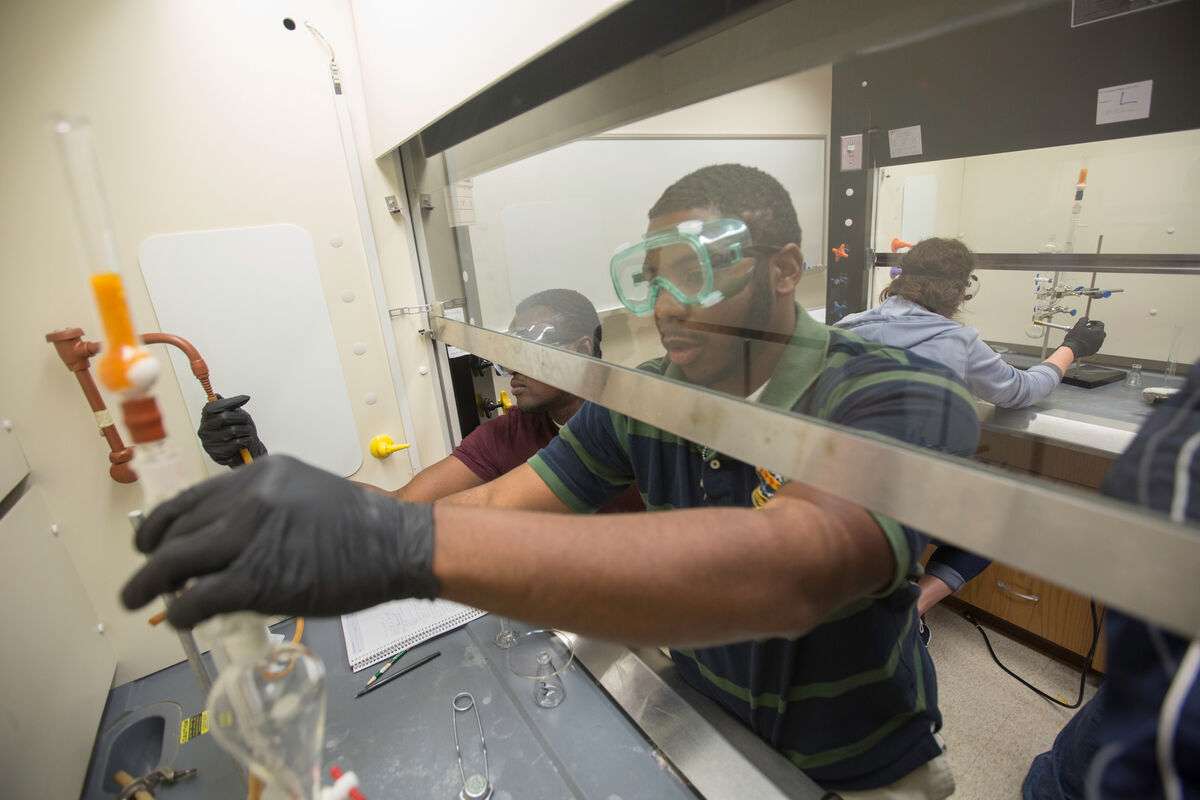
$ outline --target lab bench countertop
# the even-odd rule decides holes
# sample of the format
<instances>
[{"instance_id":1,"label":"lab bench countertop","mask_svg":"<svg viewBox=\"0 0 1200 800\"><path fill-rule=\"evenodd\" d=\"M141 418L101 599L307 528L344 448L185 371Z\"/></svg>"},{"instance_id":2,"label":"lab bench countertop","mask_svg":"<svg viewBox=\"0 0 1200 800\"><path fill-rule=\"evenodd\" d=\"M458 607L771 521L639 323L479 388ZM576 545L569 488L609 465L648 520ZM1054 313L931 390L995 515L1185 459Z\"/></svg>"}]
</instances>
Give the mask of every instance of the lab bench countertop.
<instances>
[{"instance_id":1,"label":"lab bench countertop","mask_svg":"<svg viewBox=\"0 0 1200 800\"><path fill-rule=\"evenodd\" d=\"M635 650L573 636L577 658L562 674L566 698L558 708L540 708L533 703L533 682L508 672L504 651L493 645L498 619L486 615L457 630L413 648L392 669L398 669L438 650L441 656L355 700L374 669L353 673L348 665L340 619L309 619L302 641L322 659L326 672L327 704L323 759L326 786L332 764L357 773L366 797L456 798L464 787L453 737L455 715L467 776L484 771L474 713L454 713L450 702L461 691L474 695L486 742L487 769L495 800L653 798L820 798L824 793L802 773L725 712L682 682L668 659L654 648ZM156 791L165 800L245 796L246 789L230 757L190 719L204 711L204 699L186 662L113 689L102 718L82 798L86 800L113 800L119 791L108 772L137 765L113 764L113 735L138 725L147 726L166 743L161 761L178 770L197 767L196 775ZM295 623L287 621L272 629L290 637ZM137 720L151 711L166 722ZM141 765L147 771L160 763Z\"/></svg>"},{"instance_id":2,"label":"lab bench countertop","mask_svg":"<svg viewBox=\"0 0 1200 800\"><path fill-rule=\"evenodd\" d=\"M976 401L983 428L1014 436L1039 439L1071 449L1111 457L1115 457L1126 449L1154 407L1142 398L1142 389L1126 388L1122 379L1112 383L1089 389L1061 383L1050 396L1031 406L1017 409L998 408L984 401ZM1182 384L1182 378L1167 379L1162 373L1143 372L1143 387L1176 386ZM1005 352L1003 360L1018 368L1026 368L1041 362L1037 357Z\"/></svg>"}]
</instances>

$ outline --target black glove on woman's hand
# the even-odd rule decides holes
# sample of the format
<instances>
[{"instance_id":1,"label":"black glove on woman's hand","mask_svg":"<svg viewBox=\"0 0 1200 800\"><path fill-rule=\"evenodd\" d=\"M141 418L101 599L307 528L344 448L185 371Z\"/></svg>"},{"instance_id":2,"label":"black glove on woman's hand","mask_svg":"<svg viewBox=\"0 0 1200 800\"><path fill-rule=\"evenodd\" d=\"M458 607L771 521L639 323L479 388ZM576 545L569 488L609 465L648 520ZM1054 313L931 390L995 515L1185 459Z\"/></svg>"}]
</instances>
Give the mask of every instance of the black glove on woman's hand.
<instances>
[{"instance_id":1,"label":"black glove on woman's hand","mask_svg":"<svg viewBox=\"0 0 1200 800\"><path fill-rule=\"evenodd\" d=\"M1065 335L1062 345L1070 348L1073 352L1076 359L1090 356L1098 352L1106 337L1105 328L1103 321L1093 321L1086 317L1082 317Z\"/></svg>"},{"instance_id":2,"label":"black glove on woman's hand","mask_svg":"<svg viewBox=\"0 0 1200 800\"><path fill-rule=\"evenodd\" d=\"M206 452L214 462L231 467L240 467L244 462L240 451L245 448L254 459L266 455L268 450L258 437L255 424L249 413L242 408L250 399L248 395L239 395L225 399L218 395L218 399L208 403L202 408L201 421L197 433Z\"/></svg>"},{"instance_id":3,"label":"black glove on woman's hand","mask_svg":"<svg viewBox=\"0 0 1200 800\"><path fill-rule=\"evenodd\" d=\"M139 608L160 594L182 588L189 579L196 578L169 607L168 620L177 627L191 627L212 615L246 609L265 614L335 616L403 597L436 598L440 588L432 570L434 535L432 504L409 504L369 490L286 456L276 455L258 460L242 469L207 480L157 507L137 530L136 546L151 557L124 587L121 599L129 609Z\"/></svg>"}]
</instances>

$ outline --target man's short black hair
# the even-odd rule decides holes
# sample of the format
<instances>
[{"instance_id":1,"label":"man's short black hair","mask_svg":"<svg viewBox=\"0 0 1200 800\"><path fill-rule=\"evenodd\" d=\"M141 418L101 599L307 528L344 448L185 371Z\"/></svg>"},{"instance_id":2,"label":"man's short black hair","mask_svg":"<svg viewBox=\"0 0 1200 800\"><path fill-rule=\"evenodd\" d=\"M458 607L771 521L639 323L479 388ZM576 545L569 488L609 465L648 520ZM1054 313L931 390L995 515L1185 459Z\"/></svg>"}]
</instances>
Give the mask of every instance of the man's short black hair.
<instances>
[{"instance_id":1,"label":"man's short black hair","mask_svg":"<svg viewBox=\"0 0 1200 800\"><path fill-rule=\"evenodd\" d=\"M792 243L801 246L801 229L789 193L774 177L759 169L738 164L721 164L703 167L682 178L668 188L650 210L648 216L652 218L665 214L693 209L712 209L719 214L738 218L747 223L754 244L782 246Z\"/></svg>"},{"instance_id":2,"label":"man's short black hair","mask_svg":"<svg viewBox=\"0 0 1200 800\"><path fill-rule=\"evenodd\" d=\"M593 356L600 358L602 333L600 320L592 302L582 294L574 290L557 288L540 291L524 299L517 304L515 312L519 313L536 306L543 306L549 308L555 316L554 322L556 330L562 332L562 344L572 342L582 337L587 337L593 342Z\"/></svg>"}]
</instances>

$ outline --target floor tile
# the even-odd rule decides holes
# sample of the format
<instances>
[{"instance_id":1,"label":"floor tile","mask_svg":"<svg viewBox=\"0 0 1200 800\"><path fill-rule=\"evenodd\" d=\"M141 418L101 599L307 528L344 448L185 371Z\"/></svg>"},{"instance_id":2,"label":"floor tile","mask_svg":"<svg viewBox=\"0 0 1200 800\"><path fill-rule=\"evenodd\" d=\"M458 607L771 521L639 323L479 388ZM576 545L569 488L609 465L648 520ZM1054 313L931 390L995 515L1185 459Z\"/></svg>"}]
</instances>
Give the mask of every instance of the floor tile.
<instances>
[{"instance_id":1,"label":"floor tile","mask_svg":"<svg viewBox=\"0 0 1200 800\"><path fill-rule=\"evenodd\" d=\"M1034 756L1051 748L1054 738L1075 712L1043 699L1002 670L991 657L979 631L956 612L938 606L926 616L932 635L929 649L938 673L939 703L944 719L943 734L957 786L955 800L990 800L1021 797L1020 786ZM1078 689L1080 670L984 625L997 655L1008 668L1050 695L1074 702ZM1089 675L1084 698L1091 696L1100 681Z\"/></svg>"}]
</instances>

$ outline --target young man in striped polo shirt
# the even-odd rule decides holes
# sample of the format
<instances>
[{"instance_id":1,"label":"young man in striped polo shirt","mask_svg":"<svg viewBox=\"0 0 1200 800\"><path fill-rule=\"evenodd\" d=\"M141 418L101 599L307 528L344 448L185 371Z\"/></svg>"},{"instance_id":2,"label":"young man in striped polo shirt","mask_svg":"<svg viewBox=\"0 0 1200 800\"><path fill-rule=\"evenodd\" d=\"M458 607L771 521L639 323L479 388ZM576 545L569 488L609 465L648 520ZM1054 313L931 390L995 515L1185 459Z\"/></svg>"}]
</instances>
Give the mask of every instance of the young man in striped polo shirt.
<instances>
[{"instance_id":1,"label":"young man in striped polo shirt","mask_svg":"<svg viewBox=\"0 0 1200 800\"><path fill-rule=\"evenodd\" d=\"M164 504L139 529L138 546L153 556L125 588L125 604L135 608L182 582L199 562L209 575L181 594L168 612L172 622L183 626L240 606L270 613L332 615L404 596L440 596L518 618L623 642L677 645L673 657L688 682L723 704L818 783L852 797L947 797L954 785L934 734L940 723L933 666L916 636L917 562L926 537L882 516L587 402L544 451L496 480L430 506L394 502L283 457L269 457ZM798 223L788 194L776 180L756 169L724 164L699 170L671 186L650 212L649 232L611 268L619 295L632 310L652 310L667 354L646 367L683 381L902 441L964 456L973 453L979 429L971 396L949 372L928 361L827 328L809 318L793 299L804 265ZM543 513L596 510L635 483L652 513L608 517Z\"/></svg>"},{"instance_id":2,"label":"young man in striped polo shirt","mask_svg":"<svg viewBox=\"0 0 1200 800\"><path fill-rule=\"evenodd\" d=\"M573 511L590 511L629 482L636 482L650 510L754 505L794 519L809 549L850 548L838 570L818 577L800 565L796 572L764 570L760 593L822 609L793 629L804 636L771 636L789 630L788 624L749 625L740 643L704 632L705 613L689 619L693 643L717 642L718 646L673 649L672 656L687 681L728 708L819 783L847 795L907 781L918 797L947 796L954 785L933 732L940 726L933 665L916 636L917 561L927 541L918 532L625 416L587 403L560 438L531 460L528 467ZM667 354L642 366L672 378L916 444L968 456L974 451L979 429L972 399L946 369L900 351L869 344L813 321L792 299L802 270L799 226L787 191L766 173L735 164L700 169L669 188L651 210L646 241L702 222L697 238L719 240L723 232L712 221L725 218L746 221L755 258L712 268L719 303L681 301L663 282L686 283L688 277L668 263L687 250L670 244L632 254L641 286L660 280L660 289L622 286L616 256L613 275L620 294L637 294L631 306L650 304ZM799 552L780 541L799 531L757 531L733 516L724 522L723 547ZM735 603L708 619L733 618L747 588L698 577L693 586ZM793 580L810 584L800 600L780 586ZM660 568L668 576L674 567L668 560Z\"/></svg>"}]
</instances>

